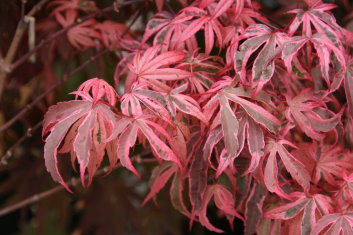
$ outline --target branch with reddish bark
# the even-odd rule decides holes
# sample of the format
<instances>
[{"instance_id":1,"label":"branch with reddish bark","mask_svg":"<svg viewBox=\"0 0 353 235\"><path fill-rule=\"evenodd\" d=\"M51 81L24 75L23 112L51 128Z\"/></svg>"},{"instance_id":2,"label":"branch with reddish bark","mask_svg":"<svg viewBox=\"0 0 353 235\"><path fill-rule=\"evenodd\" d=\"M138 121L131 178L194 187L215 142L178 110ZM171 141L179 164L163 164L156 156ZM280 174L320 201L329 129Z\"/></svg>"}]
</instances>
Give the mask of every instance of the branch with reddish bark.
<instances>
[{"instance_id":1,"label":"branch with reddish bark","mask_svg":"<svg viewBox=\"0 0 353 235\"><path fill-rule=\"evenodd\" d=\"M27 25L24 20L21 20L18 25L13 39L11 43L10 47L3 61L0 56L0 99L2 96L2 94L6 77L9 74L15 69L26 61L35 53L45 45L58 37L62 35L70 29L83 22L97 17L102 15L105 13L122 8L126 6L132 5L140 2L144 2L144 0L133 0L114 4L113 5L79 19L74 23L63 28L42 41L36 46L12 64L15 55L24 33L27 29ZM48 0L42 0L35 6L32 9L24 18L33 16Z\"/></svg>"},{"instance_id":2,"label":"branch with reddish bark","mask_svg":"<svg viewBox=\"0 0 353 235\"><path fill-rule=\"evenodd\" d=\"M92 62L94 61L101 56L109 52L109 48L106 48L88 60L72 71L67 74L64 75L63 78L53 85L29 104L25 107L16 115L7 122L2 126L0 128L0 133L6 130L18 120L22 117L30 110L39 102L52 92L58 87L62 85L67 79L75 74L80 71ZM141 9L136 12L136 13L133 17L131 22L127 28L122 34L121 37L123 37L126 35L141 13ZM142 2L141 0L135 1L136 0L132 1L129 2ZM27 56L27 53L25 56L29 57L34 53L30 54L29 55L30 51ZM106 12L111 7L107 7L105 11ZM37 47L32 50L38 50L39 48L38 49ZM124 6L126 6L127 2L126 2ZM60 31L57 32L61 32L61 29ZM53 40L54 38L50 39Z\"/></svg>"},{"instance_id":3,"label":"branch with reddish bark","mask_svg":"<svg viewBox=\"0 0 353 235\"><path fill-rule=\"evenodd\" d=\"M61 185L55 187L40 193L34 195L19 202L9 206L2 209L0 209L0 217L20 209L35 203L64 189L65 188ZM154 158L150 158L142 159L141 157L148 155L151 152L147 151L146 152L133 156L131 159L132 162L141 163L148 163L155 162L158 161ZM79 182L81 178L73 178L66 182L67 185L71 187L75 187ZM97 171L96 176L104 176L110 169L109 165ZM117 164L115 168L113 169L120 168L122 164Z\"/></svg>"}]
</instances>

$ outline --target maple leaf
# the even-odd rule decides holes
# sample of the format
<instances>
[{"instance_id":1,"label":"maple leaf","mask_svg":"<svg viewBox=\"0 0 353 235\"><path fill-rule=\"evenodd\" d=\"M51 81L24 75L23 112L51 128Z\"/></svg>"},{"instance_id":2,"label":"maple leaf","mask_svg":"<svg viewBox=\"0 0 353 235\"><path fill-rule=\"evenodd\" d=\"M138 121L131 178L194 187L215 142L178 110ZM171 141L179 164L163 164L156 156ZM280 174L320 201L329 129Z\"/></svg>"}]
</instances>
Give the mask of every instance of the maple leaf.
<instances>
[{"instance_id":1,"label":"maple leaf","mask_svg":"<svg viewBox=\"0 0 353 235\"><path fill-rule=\"evenodd\" d=\"M239 51L235 52L234 63L235 71L239 74L242 81L245 85L249 82L246 81L246 66L249 61L250 56L254 53L261 48L257 55L253 63L252 69L251 82L252 87L257 87L258 92L262 86L270 80L274 73L275 67L275 60L276 56L280 53L283 48L283 44L287 37L284 33L278 32L273 32L268 26L261 24L255 24L257 25L252 25L247 28L243 36L243 37L248 39L239 46Z\"/></svg>"},{"instance_id":2,"label":"maple leaf","mask_svg":"<svg viewBox=\"0 0 353 235\"><path fill-rule=\"evenodd\" d=\"M90 99L93 98L94 103L98 102L98 101L103 98L108 100L109 105L114 106L116 106L115 105L117 101L117 94L115 90L108 83L101 79L95 78L93 78L88 80L83 83L77 88L77 92L73 92L72 94L76 94L76 100L80 95L82 99L92 100ZM81 91L85 93L90 93L92 94L91 98L84 95L82 95Z\"/></svg>"},{"instance_id":3,"label":"maple leaf","mask_svg":"<svg viewBox=\"0 0 353 235\"><path fill-rule=\"evenodd\" d=\"M244 213L245 225L244 234L246 235L250 235L255 233L257 228L259 227L261 219L263 218L263 206L266 195L267 196L268 192L264 186L258 183L254 180L253 179L252 186L249 191L250 192L244 196L246 196L244 205L245 209Z\"/></svg>"},{"instance_id":4,"label":"maple leaf","mask_svg":"<svg viewBox=\"0 0 353 235\"><path fill-rule=\"evenodd\" d=\"M311 47L312 44L316 51L318 56L322 74L327 84L330 88L331 93L332 92L338 89L342 81L341 76L334 76L332 83L329 78L331 77L329 73L330 69L330 63L333 64L334 63L330 58L331 52L338 61L340 66L344 71L346 68L346 64L344 56L342 50L336 47L324 34L319 34L317 33L309 37L307 36L295 36L290 40L285 43L282 53L282 57L289 72L296 71L294 70L300 68L303 66L296 61L298 61L296 56L301 49L305 50L303 49L306 44L307 55L306 57L309 65L311 65L311 61L313 61ZM292 63L296 63L295 69L293 69Z\"/></svg>"},{"instance_id":5,"label":"maple leaf","mask_svg":"<svg viewBox=\"0 0 353 235\"><path fill-rule=\"evenodd\" d=\"M318 184L322 178L326 182L334 186L338 185L337 179L341 179L342 173L346 170L351 170L353 167L351 160L352 154L344 149L340 145L332 146L328 146L321 142L314 141L308 145L303 143L299 145L299 149L294 151L293 155L303 162L312 176L312 183Z\"/></svg>"},{"instance_id":6,"label":"maple leaf","mask_svg":"<svg viewBox=\"0 0 353 235\"><path fill-rule=\"evenodd\" d=\"M340 50L342 46L341 41L342 37L343 39L342 28L337 24L333 15L327 12L328 11L337 7L333 4L322 3L322 1L314 1L313 3L309 3L309 9L305 11L306 10L300 9L295 9L288 12L289 13L296 14L295 18L292 21L288 28L289 35L294 35L300 26L302 24L302 34L310 38L313 34L312 26L315 28L316 32L321 33L326 35L328 39L332 41Z\"/></svg>"},{"instance_id":7,"label":"maple leaf","mask_svg":"<svg viewBox=\"0 0 353 235\"><path fill-rule=\"evenodd\" d=\"M114 89L108 85L105 81L95 78L84 83L80 86L79 91L72 92L84 100L75 100L66 102L62 102L50 107L43 120L43 130L42 135L43 137L50 133L45 139L44 154L46 168L55 181L59 182L69 190L58 169L58 162L57 157L58 149L64 138L65 141L59 152L63 153L70 152L72 163L77 158L80 168L80 173L82 184L85 185L85 176L86 168L88 171L88 185L91 183L93 176L103 159L106 145L105 141L109 136L114 126L115 115L111 110L110 105L113 105L116 100ZM115 165L116 162L113 156L109 155L111 167ZM106 104L101 100L105 95L108 99L109 105ZM92 95L88 92L92 88Z\"/></svg>"},{"instance_id":8,"label":"maple leaf","mask_svg":"<svg viewBox=\"0 0 353 235\"><path fill-rule=\"evenodd\" d=\"M175 88L165 95L167 106L172 116L175 117L176 115L176 111L177 109L182 112L193 116L197 118L207 125L208 125L208 122L206 118L203 113L202 113L198 103L192 98L186 95L181 94L181 92L184 92L187 88L189 83L185 83Z\"/></svg>"},{"instance_id":9,"label":"maple leaf","mask_svg":"<svg viewBox=\"0 0 353 235\"><path fill-rule=\"evenodd\" d=\"M265 138L264 132L259 126L258 124L251 119L248 115L244 114L242 118L240 119L239 124L238 138L240 147L240 149L242 149L246 138L248 145L248 149L250 153L251 157L249 168L243 173L246 174L256 171L255 170L259 164L261 158L264 154L265 141L264 136Z\"/></svg>"},{"instance_id":10,"label":"maple leaf","mask_svg":"<svg viewBox=\"0 0 353 235\"><path fill-rule=\"evenodd\" d=\"M296 199L292 202L290 202L265 212L264 216L273 219L288 220L296 217L300 217L300 225L295 231L299 234L305 235L309 235L312 230L315 226L320 218L333 212L333 203L330 197L320 194L316 194L308 196L303 193L299 192L291 193L291 197Z\"/></svg>"},{"instance_id":11,"label":"maple leaf","mask_svg":"<svg viewBox=\"0 0 353 235\"><path fill-rule=\"evenodd\" d=\"M95 29L101 33L101 36L100 36L104 46L108 48L115 49L119 46L119 43L121 39L121 35L125 32L128 32L128 28L123 24L117 23L113 21L107 20L103 21L105 22L100 23L96 23L94 26ZM129 39L133 39L130 33L125 33L124 37L129 40Z\"/></svg>"},{"instance_id":12,"label":"maple leaf","mask_svg":"<svg viewBox=\"0 0 353 235\"><path fill-rule=\"evenodd\" d=\"M178 171L178 167L172 163L168 162L161 166L157 166L152 172L150 180L151 190L142 203L142 205L146 204L149 200L155 196L162 188L164 188L170 178Z\"/></svg>"},{"instance_id":13,"label":"maple leaf","mask_svg":"<svg viewBox=\"0 0 353 235\"><path fill-rule=\"evenodd\" d=\"M144 107L148 108L154 113L164 120L169 121L170 114L168 112L166 107L167 105L165 101L163 93L152 91L147 88L148 83L139 82L141 83L133 83L131 92L124 94L121 99L121 107L122 111L125 115L132 116L139 116L143 114Z\"/></svg>"},{"instance_id":14,"label":"maple leaf","mask_svg":"<svg viewBox=\"0 0 353 235\"><path fill-rule=\"evenodd\" d=\"M278 181L278 164L276 158L278 154L284 165L285 169L289 172L293 179L301 185L305 192L309 191L310 185L310 176L304 165L291 154L283 145L286 144L295 147L289 142L285 140L273 141L275 140L269 139L265 147L265 154L268 155L267 161L264 172L264 182L266 186L269 191L275 193L284 198L290 198L281 188Z\"/></svg>"},{"instance_id":15,"label":"maple leaf","mask_svg":"<svg viewBox=\"0 0 353 235\"><path fill-rule=\"evenodd\" d=\"M249 26L257 23L257 21L268 22L269 22L268 19L252 8L244 7L244 1L237 1L235 6L232 7L232 9L226 12L229 16L227 18L229 17L233 22L242 27L244 27L247 25Z\"/></svg>"},{"instance_id":16,"label":"maple leaf","mask_svg":"<svg viewBox=\"0 0 353 235\"><path fill-rule=\"evenodd\" d=\"M212 85L216 79L217 73L221 71L224 65L221 57L215 56L208 56L195 50L191 53L186 56L185 61L177 65L176 68L182 68L186 70L191 72L193 74L188 79L189 84L190 88L190 93L205 93Z\"/></svg>"},{"instance_id":17,"label":"maple leaf","mask_svg":"<svg viewBox=\"0 0 353 235\"><path fill-rule=\"evenodd\" d=\"M292 122L295 121L300 129L308 136L316 140L321 140L326 136L321 132L327 132L333 129L340 122L340 118L342 114L343 108L337 115L325 107L321 107L324 105L322 101L324 97L321 93L316 94L308 89L304 89L300 94L293 98L286 97L288 108L285 112L287 119Z\"/></svg>"},{"instance_id":18,"label":"maple leaf","mask_svg":"<svg viewBox=\"0 0 353 235\"><path fill-rule=\"evenodd\" d=\"M207 15L207 11L201 11L201 9L198 10L198 18L191 21L187 28L184 29L181 38L179 39L181 43L182 42L188 39L194 35L204 26L205 50L205 54L208 55L210 54L215 42L215 34L218 41L218 44L221 49L223 47L222 26L218 18L225 12L229 9L233 2L232 0L221 0L216 4L211 4L207 3L207 10L212 13ZM195 7L183 8L182 12L195 12Z\"/></svg>"},{"instance_id":19,"label":"maple leaf","mask_svg":"<svg viewBox=\"0 0 353 235\"><path fill-rule=\"evenodd\" d=\"M184 83L184 84L171 90L169 93L157 92L145 89L144 90L141 82L139 88L135 85L133 92L126 94L122 97L123 99L121 106L124 114L129 115L139 116L143 113L141 103L142 103L149 109L160 117L168 122L172 120L174 121L177 115L176 109L177 110L197 118L206 124L209 124L202 112L197 102L189 96L181 94L180 93L186 90L188 86L188 83Z\"/></svg>"},{"instance_id":20,"label":"maple leaf","mask_svg":"<svg viewBox=\"0 0 353 235\"><path fill-rule=\"evenodd\" d=\"M248 173L252 171L258 166L259 158L263 155L262 150L264 146L263 133L261 130L256 130L257 123L263 126L271 132L276 133L278 132L280 125L280 121L265 109L258 105L241 97L251 98L250 92L240 87L235 88L225 87L221 87L227 83L215 89L220 89L220 91L210 99L208 103L203 108L205 113L209 114L205 117L212 115L219 105L220 106L220 110L212 124L211 129L221 123L226 151L222 154L217 171L217 177L221 174L226 167L230 165L233 160L238 156L244 145L245 136L246 130L248 135L248 141L251 153L253 157L250 166ZM229 103L230 100L241 106L244 111L251 119L246 119L247 117L243 118L241 129L239 131L239 121ZM249 136L250 132L257 135L255 136ZM259 100L263 99L260 94L259 96ZM213 140L219 140L217 138Z\"/></svg>"},{"instance_id":21,"label":"maple leaf","mask_svg":"<svg viewBox=\"0 0 353 235\"><path fill-rule=\"evenodd\" d=\"M180 69L172 68L165 68L165 67L179 62L184 59L185 55L183 52L171 51L163 53L157 56L158 51L160 50L160 46L158 44L157 46L151 47L146 50L142 57L139 52L135 55L131 64L129 64L130 72L127 78L127 82L130 84L137 80L140 81L144 81L151 85L154 89L158 90L162 90L169 91L170 87L158 80L169 81L180 80L190 76L189 72Z\"/></svg>"},{"instance_id":22,"label":"maple leaf","mask_svg":"<svg viewBox=\"0 0 353 235\"><path fill-rule=\"evenodd\" d=\"M172 183L170 189L170 197L174 208L183 214L189 217L190 213L185 206L182 193L184 188L183 181L178 166L175 164L170 162L166 162L160 166L157 166L152 172L150 180L151 189L149 193L143 201L142 205L146 204L151 198L155 197L158 192L163 188L164 188L168 181L172 178Z\"/></svg>"},{"instance_id":23,"label":"maple leaf","mask_svg":"<svg viewBox=\"0 0 353 235\"><path fill-rule=\"evenodd\" d=\"M141 53L141 51L145 51L150 47L144 43L140 43L139 41L121 38L120 37L119 46L125 50L129 52L123 56L116 66L114 73L114 77L115 87L119 87L121 77L129 70L129 66L136 54ZM134 81L134 76L130 75L131 79L126 80L124 86L124 90L125 92L129 92Z\"/></svg>"},{"instance_id":24,"label":"maple leaf","mask_svg":"<svg viewBox=\"0 0 353 235\"><path fill-rule=\"evenodd\" d=\"M223 231L213 226L209 221L207 217L207 206L213 196L216 207L224 213L225 215L230 216L229 220L231 227L233 221L232 217L236 217L243 220L243 218L235 209L235 202L234 197L231 192L228 191L224 185L218 184L208 185L206 190L203 196L202 203L199 212L196 214L201 224L211 231L222 233Z\"/></svg>"},{"instance_id":25,"label":"maple leaf","mask_svg":"<svg viewBox=\"0 0 353 235\"><path fill-rule=\"evenodd\" d=\"M353 202L353 173L349 174L348 176L347 171L348 170L343 170L341 174L342 181L339 184L339 190L335 192L334 198L338 205L341 211L350 211L352 210Z\"/></svg>"},{"instance_id":26,"label":"maple leaf","mask_svg":"<svg viewBox=\"0 0 353 235\"><path fill-rule=\"evenodd\" d=\"M155 132L151 127L155 129L165 138L170 142L170 137L166 131L159 125L147 119L155 117L151 115L140 115L142 116L132 118L128 117L122 117L121 119L115 120L115 125L111 135L106 141L107 142L112 141L112 145L114 145L116 149L115 155L117 159L119 159L121 164L132 172L139 177L140 177L137 171L134 166L133 166L129 156L130 152L130 148L134 146L137 140L138 133L141 132L147 139L156 157L163 160L175 162L180 168L181 166L180 161L171 149L167 145Z\"/></svg>"},{"instance_id":27,"label":"maple leaf","mask_svg":"<svg viewBox=\"0 0 353 235\"><path fill-rule=\"evenodd\" d=\"M100 40L101 38L101 34L94 29L95 24L96 26L96 21L93 19L89 19L91 20L87 20L82 23L75 26L71 28L67 31L67 36L70 43L75 47L81 50L85 50L88 47L93 47L98 45L97 41L95 40ZM64 16L60 13L55 14L57 19L60 24L64 27L68 26L75 22L76 16L77 15L75 11L66 11Z\"/></svg>"},{"instance_id":28,"label":"maple leaf","mask_svg":"<svg viewBox=\"0 0 353 235\"><path fill-rule=\"evenodd\" d=\"M189 152L189 156L191 159L190 169L188 173L189 181L189 195L190 201L192 208L190 224L190 228L195 216L200 210L202 206L202 200L204 195L207 187L208 164L207 159L202 152L203 147L205 143L205 136L200 135L200 131L196 131L193 133L195 138L194 142L191 141L193 138L190 139L189 145L192 144L192 146Z\"/></svg>"},{"instance_id":29,"label":"maple leaf","mask_svg":"<svg viewBox=\"0 0 353 235\"><path fill-rule=\"evenodd\" d=\"M353 222L353 213L349 212L345 213L340 213L330 214L323 217L318 221L316 225L311 232L310 235L327 234L337 234L348 235L353 234L353 228L352 230ZM322 232L325 228L325 232L321 233L319 232Z\"/></svg>"},{"instance_id":30,"label":"maple leaf","mask_svg":"<svg viewBox=\"0 0 353 235\"><path fill-rule=\"evenodd\" d=\"M183 12L175 16L168 12L164 11L155 14L153 18L147 23L144 35L142 41L145 42L153 35L155 34L153 41L153 45L161 45L161 50L164 51L172 50L179 51L183 51L185 48L191 51L197 49L197 43L196 39L194 35L182 42L178 39L181 37L183 32L187 26L186 22L191 19L193 15L187 12Z\"/></svg>"}]
</instances>

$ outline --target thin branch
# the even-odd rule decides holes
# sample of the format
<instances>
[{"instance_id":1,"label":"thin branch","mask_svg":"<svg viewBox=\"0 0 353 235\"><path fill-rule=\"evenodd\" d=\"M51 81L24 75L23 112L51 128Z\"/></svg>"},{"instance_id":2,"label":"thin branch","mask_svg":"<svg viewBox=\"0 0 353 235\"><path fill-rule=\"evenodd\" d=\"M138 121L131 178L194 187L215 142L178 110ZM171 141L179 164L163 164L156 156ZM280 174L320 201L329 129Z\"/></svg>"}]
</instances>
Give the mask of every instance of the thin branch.
<instances>
[{"instance_id":1,"label":"thin branch","mask_svg":"<svg viewBox=\"0 0 353 235\"><path fill-rule=\"evenodd\" d=\"M47 38L43 40L31 50L24 55L16 61L10 66L10 71L12 71L27 60L31 55L35 53L46 44L60 36L66 32L70 29L76 26L81 23L90 19L95 18L113 10L114 10L127 6L137 3L143 2L146 0L133 0L125 2L124 2L120 4L116 4L112 6L110 6L92 14L91 14L79 19L74 23L65 27L58 31L53 34Z\"/></svg>"},{"instance_id":2,"label":"thin branch","mask_svg":"<svg viewBox=\"0 0 353 235\"><path fill-rule=\"evenodd\" d=\"M93 57L86 61L74 70L65 75L64 75L63 79L52 85L50 88L40 95L38 97L25 107L16 115L7 122L2 126L0 128L0 133L4 131L8 128L25 114L50 93L54 90L61 85L70 77L81 70L96 59L101 56L109 52L109 48L107 48L102 51ZM141 14L142 10L139 10L134 16L134 17L131 23L127 29L122 33L121 37L124 37L128 32L131 27L135 22L140 14ZM141 0L137 1L141 2Z\"/></svg>"},{"instance_id":3,"label":"thin branch","mask_svg":"<svg viewBox=\"0 0 353 235\"><path fill-rule=\"evenodd\" d=\"M27 206L35 203L64 189L65 188L61 185L55 187L40 193L34 195L30 197L19 202L4 208L0 210L0 216L3 216L17 210ZM138 163L145 163L156 162L156 158L151 158L141 159L142 155L143 154L137 154L131 158L131 161ZM81 178L73 178L65 183L69 186L72 187L76 186L79 182ZM107 173L110 169L111 168L107 166L97 171L98 172L94 175L97 176L102 176ZM114 169L121 167L121 163L118 163ZM151 152L146 152L145 155L149 154ZM87 176L84 177L87 178Z\"/></svg>"},{"instance_id":4,"label":"thin branch","mask_svg":"<svg viewBox=\"0 0 353 235\"><path fill-rule=\"evenodd\" d=\"M73 70L67 74L64 75L63 78L55 83L48 89L43 93L36 97L31 103L24 107L21 111L2 126L0 128L0 133L6 130L7 129L14 123L30 110L38 103L49 94L64 83L66 80L75 74L80 71L92 62L109 51L108 47L97 54L86 61L78 67Z\"/></svg>"},{"instance_id":5,"label":"thin branch","mask_svg":"<svg viewBox=\"0 0 353 235\"><path fill-rule=\"evenodd\" d=\"M32 137L33 133L34 133L41 127L42 121L41 121L31 128L28 128L26 134L21 137L18 141L7 150L5 155L3 155L0 159L0 167L8 164L8 161L13 155L14 150L28 138Z\"/></svg>"},{"instance_id":6,"label":"thin branch","mask_svg":"<svg viewBox=\"0 0 353 235\"><path fill-rule=\"evenodd\" d=\"M37 194L34 195L26 199L8 207L6 207L0 210L0 216L2 216L17 210L26 206L34 203L40 201L40 200L53 194L62 190L63 188L62 186L58 186L51 189L41 193Z\"/></svg>"},{"instance_id":7,"label":"thin branch","mask_svg":"<svg viewBox=\"0 0 353 235\"><path fill-rule=\"evenodd\" d=\"M14 58L20 43L25 31L26 31L27 25L23 19L26 17L22 17L19 22L16 29L15 34L13 38L9 48L3 61L0 67L0 98L2 97L3 87L4 87L6 75L12 71L11 68L10 64L11 64ZM49 0L42 0L34 6L31 10L27 16L32 16Z\"/></svg>"}]
</instances>

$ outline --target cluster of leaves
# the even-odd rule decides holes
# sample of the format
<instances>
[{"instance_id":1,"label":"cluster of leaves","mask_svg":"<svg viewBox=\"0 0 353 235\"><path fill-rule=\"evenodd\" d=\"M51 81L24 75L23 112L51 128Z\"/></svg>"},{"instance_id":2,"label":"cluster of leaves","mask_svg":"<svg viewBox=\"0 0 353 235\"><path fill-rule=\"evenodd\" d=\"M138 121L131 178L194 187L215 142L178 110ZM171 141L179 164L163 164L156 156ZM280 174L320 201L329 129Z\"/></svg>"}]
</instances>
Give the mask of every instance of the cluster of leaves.
<instances>
[{"instance_id":1,"label":"cluster of leaves","mask_svg":"<svg viewBox=\"0 0 353 235\"><path fill-rule=\"evenodd\" d=\"M292 20L280 29L259 12L260 5L249 0L200 0L190 3L179 1L182 8L178 13L163 11L163 0L156 2L160 11L148 21L144 34L140 41L129 39L117 40L116 24L88 21L69 30L67 36L72 45L81 49L96 45L96 39L105 43L107 47L125 48L127 52L117 65L114 76L115 86L125 90L119 95L106 81L96 78L87 80L74 92L75 100L60 103L49 108L43 123L44 150L45 164L53 179L67 187L58 167L58 153L70 153L73 169L78 165L83 186L89 186L106 153L112 170L118 162L139 177L131 159L131 149L138 144L150 149L158 163L151 175L151 190L144 203L155 197L162 188L170 186L170 198L175 209L190 218L190 224L196 220L211 231L222 232L207 219L207 208L212 199L217 207L232 225L235 217L243 220L247 234L299 234L353 234L353 154L350 150L353 146L353 68L351 43L348 39L351 33L338 25L330 10L336 6L318 0L302 2L302 7L287 11ZM53 13L61 25L71 24L76 18L79 10L89 10L95 7L91 1L53 1L56 6Z\"/></svg>"}]
</instances>

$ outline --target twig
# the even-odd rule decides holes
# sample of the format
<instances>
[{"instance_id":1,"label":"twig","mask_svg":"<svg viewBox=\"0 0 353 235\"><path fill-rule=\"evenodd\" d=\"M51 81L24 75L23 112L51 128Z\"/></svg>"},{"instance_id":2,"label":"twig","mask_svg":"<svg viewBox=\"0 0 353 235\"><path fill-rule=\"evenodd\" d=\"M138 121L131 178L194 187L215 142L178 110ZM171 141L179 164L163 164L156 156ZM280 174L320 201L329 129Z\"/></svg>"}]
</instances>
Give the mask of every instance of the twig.
<instances>
[{"instance_id":1,"label":"twig","mask_svg":"<svg viewBox=\"0 0 353 235\"><path fill-rule=\"evenodd\" d=\"M58 31L47 38L43 40L36 46L11 65L14 58L14 56L17 51L19 44L26 29L28 25L22 20L20 21L16 30L15 35L9 49L7 54L3 63L0 67L0 99L2 96L2 94L6 76L23 63L33 54L37 52L42 46L58 37L70 29L79 24L85 21L96 17L113 10L119 8L141 2L143 2L146 0L131 0L105 8L99 11L92 14L79 19L74 23ZM37 4L30 12L27 16L31 16L37 12L48 0L43 0Z\"/></svg>"},{"instance_id":2,"label":"twig","mask_svg":"<svg viewBox=\"0 0 353 235\"><path fill-rule=\"evenodd\" d=\"M22 38L25 31L27 27L27 25L23 19L26 17L22 17L19 22L16 29L15 34L13 38L9 48L4 59L1 63L0 70L0 99L2 96L3 88L5 83L5 79L8 73L12 72L11 68L10 64L11 64L14 58ZM34 6L27 16L31 17L32 16L49 0L42 0Z\"/></svg>"},{"instance_id":3,"label":"twig","mask_svg":"<svg viewBox=\"0 0 353 235\"><path fill-rule=\"evenodd\" d=\"M108 52L109 52L109 48L107 48L102 51L93 57L92 57L87 61L74 70L70 72L66 75L64 75L63 79L54 84L47 90L42 94L40 95L34 100L24 108L16 115L7 122L2 126L0 128L0 133L6 130L7 129L31 109L40 101L44 98L50 93L65 82L68 78L84 68L86 66L97 58L103 55ZM138 11L138 12L134 17L131 23L127 29L122 33L121 37L124 37L128 32L131 27L135 22L142 11ZM141 3L141 0L137 0L140 1Z\"/></svg>"},{"instance_id":4,"label":"twig","mask_svg":"<svg viewBox=\"0 0 353 235\"><path fill-rule=\"evenodd\" d=\"M51 189L41 193L37 194L34 195L26 199L8 207L4 208L0 210L0 216L2 216L17 210L26 206L34 203L37 202L42 199L53 194L62 190L63 188L62 186L58 186Z\"/></svg>"},{"instance_id":5,"label":"twig","mask_svg":"<svg viewBox=\"0 0 353 235\"><path fill-rule=\"evenodd\" d=\"M31 50L21 57L21 58L14 62L12 66L10 66L10 71L12 71L15 69L24 62L33 54L39 50L42 46L57 38L70 29L83 22L101 15L108 12L117 9L115 8L120 8L141 2L144 2L146 0L132 0L120 4L111 6L103 9L95 13L86 16L80 19L79 19L74 23L63 28L42 41Z\"/></svg>"},{"instance_id":6,"label":"twig","mask_svg":"<svg viewBox=\"0 0 353 235\"><path fill-rule=\"evenodd\" d=\"M53 188L40 193L34 195L30 197L19 202L4 208L0 210L0 216L3 216L12 212L39 201L42 199L54 194L64 189L65 188L61 185ZM142 154L138 154L131 158L131 161L139 163L145 163L156 162L157 160L153 158L141 159ZM97 176L102 176L108 172L110 168L110 167L107 166L97 171L98 172L94 175ZM69 186L73 186L77 185L80 180L79 178L73 178L65 183ZM121 163L118 163L114 169L121 167ZM151 152L145 152L146 155L150 153Z\"/></svg>"},{"instance_id":7,"label":"twig","mask_svg":"<svg viewBox=\"0 0 353 235\"><path fill-rule=\"evenodd\" d=\"M32 137L33 133L34 133L41 127L42 121L41 121L36 124L36 125L31 128L28 128L26 134L22 136L19 140L6 151L6 154L1 157L0 162L0 166L2 166L7 165L9 158L11 158L13 155L13 151L28 138L31 137Z\"/></svg>"},{"instance_id":8,"label":"twig","mask_svg":"<svg viewBox=\"0 0 353 235\"><path fill-rule=\"evenodd\" d=\"M109 51L108 47L86 61L78 67L67 74L64 75L62 79L58 81L43 93L38 96L29 104L25 107L16 115L7 122L2 126L0 128L0 133L6 130L7 129L14 123L30 110L39 102L58 87L64 83L67 79L78 72L84 68L99 57L109 52Z\"/></svg>"}]
</instances>

